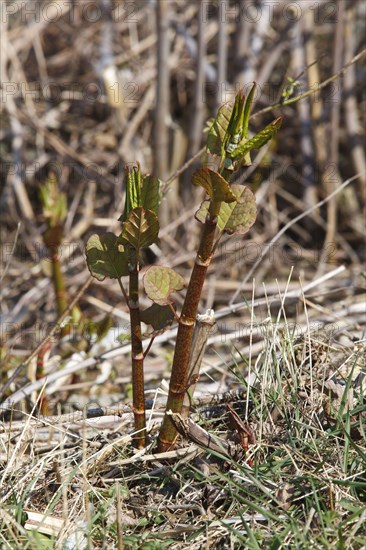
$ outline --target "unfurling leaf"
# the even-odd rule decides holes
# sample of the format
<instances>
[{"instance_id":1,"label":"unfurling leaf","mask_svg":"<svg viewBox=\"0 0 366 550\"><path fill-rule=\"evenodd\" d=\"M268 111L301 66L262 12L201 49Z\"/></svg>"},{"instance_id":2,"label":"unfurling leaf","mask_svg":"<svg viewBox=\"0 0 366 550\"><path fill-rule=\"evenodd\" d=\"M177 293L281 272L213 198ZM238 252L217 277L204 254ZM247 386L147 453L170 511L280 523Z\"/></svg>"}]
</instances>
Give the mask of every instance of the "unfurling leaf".
<instances>
[{"instance_id":1,"label":"unfurling leaf","mask_svg":"<svg viewBox=\"0 0 366 550\"><path fill-rule=\"evenodd\" d=\"M140 317L141 321L152 326L155 331L160 331L166 328L171 325L174 319L174 315L172 310L170 306L164 305L162 306L155 303L148 308L144 310L140 310Z\"/></svg>"},{"instance_id":2,"label":"unfurling leaf","mask_svg":"<svg viewBox=\"0 0 366 550\"><path fill-rule=\"evenodd\" d=\"M277 132L281 125L282 121L282 117L278 117L278 118L268 125L262 130L259 132L252 138L244 143L243 145L239 145L233 153L232 156L234 158L244 157L250 150L255 149L259 149L269 141Z\"/></svg>"},{"instance_id":3,"label":"unfurling leaf","mask_svg":"<svg viewBox=\"0 0 366 550\"><path fill-rule=\"evenodd\" d=\"M254 82L246 100L244 108L243 125L243 137L248 140L248 128L249 124L250 112L254 96L256 89L256 83Z\"/></svg>"},{"instance_id":4,"label":"unfurling leaf","mask_svg":"<svg viewBox=\"0 0 366 550\"><path fill-rule=\"evenodd\" d=\"M217 115L210 128L208 133L207 142L207 151L214 155L221 155L224 153L225 145L224 147L226 133L233 109L233 102L228 102L221 107L218 111Z\"/></svg>"},{"instance_id":5,"label":"unfurling leaf","mask_svg":"<svg viewBox=\"0 0 366 550\"><path fill-rule=\"evenodd\" d=\"M126 250L120 245L118 245L118 237L112 233L108 232L103 235L93 234L88 240L86 246L86 258L89 270L92 276L101 281L107 277L115 279L129 274L128 255Z\"/></svg>"},{"instance_id":6,"label":"unfurling leaf","mask_svg":"<svg viewBox=\"0 0 366 550\"><path fill-rule=\"evenodd\" d=\"M233 184L231 188L238 202L229 204L224 202L221 205L217 225L219 230L230 234L235 233L243 234L247 232L254 223L257 215L255 197L251 190L247 187L239 184ZM205 200L202 204L195 216L199 222L204 223L208 212L209 205L209 201Z\"/></svg>"},{"instance_id":7,"label":"unfurling leaf","mask_svg":"<svg viewBox=\"0 0 366 550\"><path fill-rule=\"evenodd\" d=\"M254 83L249 93L247 98L245 98L243 90L239 90L235 97L235 101L227 103L220 108L208 132L207 149L211 154L230 157L233 152L242 140L248 138L248 129L250 110L256 88L256 84Z\"/></svg>"},{"instance_id":8,"label":"unfurling leaf","mask_svg":"<svg viewBox=\"0 0 366 550\"><path fill-rule=\"evenodd\" d=\"M159 226L158 219L154 212L145 209L141 207L137 207L130 212L127 221L124 222L122 232L118 240L124 245L128 245L134 248L138 254L141 248L146 248L158 241Z\"/></svg>"},{"instance_id":9,"label":"unfurling leaf","mask_svg":"<svg viewBox=\"0 0 366 550\"><path fill-rule=\"evenodd\" d=\"M57 176L51 172L45 182L40 188L39 195L42 206L42 212L47 221L48 227L52 228L53 227L62 226L67 214L67 202L65 193L60 192L58 188Z\"/></svg>"},{"instance_id":10,"label":"unfurling leaf","mask_svg":"<svg viewBox=\"0 0 366 550\"><path fill-rule=\"evenodd\" d=\"M125 169L126 195L124 213L119 217L119 221L124 222L128 219L130 212L137 207L142 207L153 212L156 216L158 214L159 200L159 192L160 180L157 178L150 175L142 176L139 163L135 165L127 165Z\"/></svg>"},{"instance_id":11,"label":"unfurling leaf","mask_svg":"<svg viewBox=\"0 0 366 550\"><path fill-rule=\"evenodd\" d=\"M160 180L154 176L148 175L142 177L141 200L141 206L146 210L150 210L156 215L158 215L159 201L159 194Z\"/></svg>"},{"instance_id":12,"label":"unfurling leaf","mask_svg":"<svg viewBox=\"0 0 366 550\"><path fill-rule=\"evenodd\" d=\"M218 173L206 167L198 169L193 175L192 182L194 185L203 187L213 201L220 202L222 201L227 202L232 202L237 200L227 181Z\"/></svg>"},{"instance_id":13,"label":"unfurling leaf","mask_svg":"<svg viewBox=\"0 0 366 550\"><path fill-rule=\"evenodd\" d=\"M143 279L144 288L147 295L155 304L164 305L170 303L169 296L172 292L181 290L185 284L183 277L172 269L167 267L157 266L151 266L146 272Z\"/></svg>"},{"instance_id":14,"label":"unfurling leaf","mask_svg":"<svg viewBox=\"0 0 366 550\"><path fill-rule=\"evenodd\" d=\"M220 108L217 115L208 132L207 147L207 151L212 154L221 156L221 160L220 169L224 168L229 173L238 169L240 163L244 166L251 165L250 151L253 149L259 149L272 138L280 127L282 119L280 117L274 121L262 130L251 139L249 139L248 127L250 115L250 111L256 88L255 82L246 99L241 89L237 94L234 103L226 104Z\"/></svg>"},{"instance_id":15,"label":"unfurling leaf","mask_svg":"<svg viewBox=\"0 0 366 550\"><path fill-rule=\"evenodd\" d=\"M120 216L119 221L124 222L128 219L129 213L135 208L141 205L141 174L139 162L135 165L126 165L125 170L126 196L125 194L125 205L123 214Z\"/></svg>"},{"instance_id":16,"label":"unfurling leaf","mask_svg":"<svg viewBox=\"0 0 366 550\"><path fill-rule=\"evenodd\" d=\"M243 136L244 121L245 107L245 97L243 91L244 90L240 90L236 95L230 119L225 136L224 143L224 148L226 151L236 147L241 140Z\"/></svg>"}]
</instances>

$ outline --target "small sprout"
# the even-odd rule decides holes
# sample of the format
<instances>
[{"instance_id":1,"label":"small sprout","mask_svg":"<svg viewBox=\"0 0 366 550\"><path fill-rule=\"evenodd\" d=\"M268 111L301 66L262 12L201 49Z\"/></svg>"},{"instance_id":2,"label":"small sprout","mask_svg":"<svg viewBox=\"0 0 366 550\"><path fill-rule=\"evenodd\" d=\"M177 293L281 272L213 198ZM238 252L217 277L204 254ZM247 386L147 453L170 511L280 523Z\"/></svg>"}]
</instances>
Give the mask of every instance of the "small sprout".
<instances>
[{"instance_id":1,"label":"small sprout","mask_svg":"<svg viewBox=\"0 0 366 550\"><path fill-rule=\"evenodd\" d=\"M51 172L48 177L45 183L41 186L39 195L42 206L42 213L46 220L49 227L55 227L63 224L67 214L67 206L66 195L63 193L59 193L56 175Z\"/></svg>"}]
</instances>

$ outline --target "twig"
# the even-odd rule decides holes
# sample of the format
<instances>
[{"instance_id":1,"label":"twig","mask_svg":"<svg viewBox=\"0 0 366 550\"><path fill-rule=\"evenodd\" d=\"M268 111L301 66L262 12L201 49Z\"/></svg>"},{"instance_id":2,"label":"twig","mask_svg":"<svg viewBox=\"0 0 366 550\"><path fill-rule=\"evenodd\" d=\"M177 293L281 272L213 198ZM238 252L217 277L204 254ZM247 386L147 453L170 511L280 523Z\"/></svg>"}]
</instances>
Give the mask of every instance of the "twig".
<instances>
[{"instance_id":1,"label":"twig","mask_svg":"<svg viewBox=\"0 0 366 550\"><path fill-rule=\"evenodd\" d=\"M21 224L19 221L17 224L17 228L12 247L5 266L3 272L0 277L0 282L3 280L9 268L10 262L15 250L17 243L19 235Z\"/></svg>"},{"instance_id":2,"label":"twig","mask_svg":"<svg viewBox=\"0 0 366 550\"><path fill-rule=\"evenodd\" d=\"M342 80L340 81L338 91L337 89L331 107L330 123L331 125L331 139L327 147L330 166L339 167L338 156L339 128L340 115L341 91ZM326 234L324 239L322 252L318 265L317 274L321 274L325 269L328 246L334 242L337 228L337 209L336 198L335 196L327 203L327 223ZM333 70L337 69L341 66L342 56L342 41L345 6L344 2L340 2L339 7L339 16L337 19L334 47ZM325 192L329 194L337 187L337 179L341 179L337 168L335 168L336 177L330 177L328 170L322 174L322 179L324 183Z\"/></svg>"},{"instance_id":3,"label":"twig","mask_svg":"<svg viewBox=\"0 0 366 550\"><path fill-rule=\"evenodd\" d=\"M169 114L169 38L169 14L170 8L169 3L162 0L158 0L156 14L158 41L157 64L158 69L156 99L156 111L154 139L154 173L163 179L167 176L168 164L168 134L167 121Z\"/></svg>"},{"instance_id":4,"label":"twig","mask_svg":"<svg viewBox=\"0 0 366 550\"><path fill-rule=\"evenodd\" d=\"M12 383L19 375L30 363L37 356L39 352L43 347L52 337L55 334L61 329L64 321L65 320L86 290L89 287L93 280L93 276L90 276L81 288L74 298L67 307L64 312L59 318L54 326L49 333L36 348L27 359L27 360L17 367L15 371L9 379L3 386L0 391L0 399L2 398L7 389ZM44 378L40 382L44 382ZM39 386L42 387L43 383Z\"/></svg>"},{"instance_id":5,"label":"twig","mask_svg":"<svg viewBox=\"0 0 366 550\"><path fill-rule=\"evenodd\" d=\"M196 153L200 146L202 138L202 130L204 122L204 111L203 107L205 102L205 72L204 72L206 48L204 32L206 25L206 20L202 12L205 7L202 3L197 14L197 23L198 27L197 34L197 41L195 65L196 76L194 86L194 102L192 114L187 152L188 160ZM185 172L182 184L182 196L187 204L192 200L191 178L194 170L196 167L194 162Z\"/></svg>"},{"instance_id":6,"label":"twig","mask_svg":"<svg viewBox=\"0 0 366 550\"><path fill-rule=\"evenodd\" d=\"M192 420L188 418L184 418L181 414L168 411L168 413L179 433L188 440L192 441L201 447L204 447L227 457L232 457L232 454L229 443L221 438L213 435L208 432Z\"/></svg>"},{"instance_id":7,"label":"twig","mask_svg":"<svg viewBox=\"0 0 366 550\"><path fill-rule=\"evenodd\" d=\"M216 110L220 107L223 102L223 91L226 90L227 64L227 30L226 25L227 19L226 15L228 8L228 0L221 0L219 3L219 15L218 24L219 28L218 33L218 65L217 76L216 105Z\"/></svg>"},{"instance_id":8,"label":"twig","mask_svg":"<svg viewBox=\"0 0 366 550\"><path fill-rule=\"evenodd\" d=\"M192 163L194 163L196 159L197 159L204 153L206 148L202 147L197 153L184 164L181 168L177 170L170 176L162 187L161 190L162 195L165 195L167 191L170 184L184 172L190 167Z\"/></svg>"},{"instance_id":9,"label":"twig","mask_svg":"<svg viewBox=\"0 0 366 550\"><path fill-rule=\"evenodd\" d=\"M320 90L324 88L345 74L349 67L350 67L366 55L366 47L360 53L353 57L351 61L345 64L341 70L334 74L329 78L319 84L315 89L309 90L303 93L298 96L288 99L281 103L276 103L264 108L257 112L251 115L251 119L268 112L270 112L275 109L278 108L295 103L313 94L317 94Z\"/></svg>"},{"instance_id":10,"label":"twig","mask_svg":"<svg viewBox=\"0 0 366 550\"><path fill-rule=\"evenodd\" d=\"M29 413L12 408L13 413L21 413L25 415L29 421L32 427L42 426L48 426L53 428L57 426L69 425L107 416L114 416L121 417L132 414L132 407L128 404L122 404L112 407L105 407L91 408L60 415L43 416L43 415L32 416L28 419ZM204 393L195 398L195 409L210 406L215 406L244 399L247 394L247 388L241 388L237 390L224 392L218 394ZM10 422L0 422L0 434L23 430L26 421L13 420ZM146 400L146 409L152 412L165 409L166 403L166 397L153 400ZM44 378L41 385L44 385L46 380ZM3 412L7 409L4 405Z\"/></svg>"},{"instance_id":11,"label":"twig","mask_svg":"<svg viewBox=\"0 0 366 550\"><path fill-rule=\"evenodd\" d=\"M366 48L360 52L360 53L353 57L351 61L345 64L341 70L329 78L322 82L314 89L308 90L296 97L290 98L287 100L273 104L258 111L250 115L250 119L253 119L261 115L294 103L319 92L319 91L345 74L348 69L363 57L366 53ZM169 185L188 168L198 158L205 152L205 147L203 147L178 170L173 173L167 180L161 189L163 195L167 192ZM358 177L361 177L359 176L365 172L359 172Z\"/></svg>"},{"instance_id":12,"label":"twig","mask_svg":"<svg viewBox=\"0 0 366 550\"><path fill-rule=\"evenodd\" d=\"M344 103L345 121L351 147L351 153L352 159L355 169L360 175L360 188L362 193L365 193L366 181L366 162L364 149L358 137L360 130L360 124L357 109L357 100L355 95L356 81L355 67L353 65L344 77L344 90L345 94ZM354 31L355 25L355 8L350 6L346 11L345 38L345 59L349 58L354 54L354 50L356 46L356 36Z\"/></svg>"},{"instance_id":13,"label":"twig","mask_svg":"<svg viewBox=\"0 0 366 550\"><path fill-rule=\"evenodd\" d=\"M301 134L300 141L302 164L302 174L305 185L304 194L304 206L307 208L312 207L316 201L314 199L314 186L315 188L314 167L315 163L313 146L310 102L310 98L306 98L297 104L297 108ZM310 34L307 28L302 27L298 21L294 29L292 55L295 73L300 75L302 68L306 65L305 56L305 50L304 45L306 41L305 36L309 39ZM299 77L303 84L306 77Z\"/></svg>"},{"instance_id":14,"label":"twig","mask_svg":"<svg viewBox=\"0 0 366 550\"><path fill-rule=\"evenodd\" d=\"M359 178L359 174L356 174L342 183L342 185L325 198L301 214L296 217L285 225L270 242L268 242L264 248L263 252L253 265L232 297L229 303L232 306L234 301L240 293L244 285L251 277L257 268L273 246L286 231L295 224L302 219L310 214L316 209L327 203L330 200L339 193L351 183L358 178Z\"/></svg>"}]
</instances>

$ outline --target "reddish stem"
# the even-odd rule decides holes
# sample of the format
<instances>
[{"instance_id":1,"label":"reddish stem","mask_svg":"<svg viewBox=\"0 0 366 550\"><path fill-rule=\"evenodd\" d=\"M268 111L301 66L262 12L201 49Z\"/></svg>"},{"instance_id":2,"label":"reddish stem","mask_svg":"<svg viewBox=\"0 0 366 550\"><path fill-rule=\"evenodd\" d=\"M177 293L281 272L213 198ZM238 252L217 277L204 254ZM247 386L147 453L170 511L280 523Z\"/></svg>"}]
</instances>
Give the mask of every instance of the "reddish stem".
<instances>
[{"instance_id":1,"label":"reddish stem","mask_svg":"<svg viewBox=\"0 0 366 550\"><path fill-rule=\"evenodd\" d=\"M192 344L195 322L202 290L208 268L211 262L212 252L218 215L221 203L212 201L209 212L204 225L198 251L188 287L179 323L168 396L166 411L171 410L175 413L180 413L182 408L188 384L188 376L190 353ZM158 452L168 451L174 444L178 433L170 415L165 414L158 441Z\"/></svg>"},{"instance_id":2,"label":"reddish stem","mask_svg":"<svg viewBox=\"0 0 366 550\"><path fill-rule=\"evenodd\" d=\"M146 421L145 408L144 385L144 373L143 366L144 358L139 304L138 285L139 267L137 261L134 261L133 269L130 271L129 286L129 304L131 327L131 343L132 365L133 401L134 422L136 433L134 439L134 443L137 448L143 448L146 444Z\"/></svg>"}]
</instances>

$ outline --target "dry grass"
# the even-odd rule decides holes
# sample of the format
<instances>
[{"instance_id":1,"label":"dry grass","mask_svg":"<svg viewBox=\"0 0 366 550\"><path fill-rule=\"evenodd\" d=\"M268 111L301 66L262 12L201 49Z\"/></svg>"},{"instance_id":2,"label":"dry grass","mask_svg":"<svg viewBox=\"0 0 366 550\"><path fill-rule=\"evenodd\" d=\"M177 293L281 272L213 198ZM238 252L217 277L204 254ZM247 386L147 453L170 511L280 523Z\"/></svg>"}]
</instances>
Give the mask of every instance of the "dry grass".
<instances>
[{"instance_id":1,"label":"dry grass","mask_svg":"<svg viewBox=\"0 0 366 550\"><path fill-rule=\"evenodd\" d=\"M366 488L365 403L364 399L366 375L365 348L362 343L351 345L337 343L345 333L341 328L339 334L334 325L296 337L280 316L276 325L269 321L263 330L264 347L250 367L252 383L249 388L242 374L248 357L234 350L228 376L244 388L233 405L240 416L248 419L248 427L254 438L245 453L238 445L235 432L230 426L227 407L216 397L198 399L190 417L212 436L222 440L222 452L182 439L177 450L161 455L153 455L155 428L151 427L151 446L137 453L131 446L131 413L118 406L93 420L73 417L44 417L22 416L25 420L3 423L1 496L3 504L1 537L4 547L32 547L36 545L84 548L87 540L94 547L144 547L201 548L203 544L212 547L314 547L325 548L341 542L347 547L362 548L365 535L364 517ZM151 416L159 419L159 409L153 406Z\"/></svg>"},{"instance_id":2,"label":"dry grass","mask_svg":"<svg viewBox=\"0 0 366 550\"><path fill-rule=\"evenodd\" d=\"M61 2L63 13L55 11L55 2L36 0L27 13L20 1L7 6L2 21L3 124L1 130L1 214L2 224L1 355L2 411L0 427L0 544L2 548L363 548L366 535L365 356L365 182L364 127L363 1L298 3L297 18L285 17L287 2L280 2L269 21L264 8L256 24L251 23L244 2L230 3L225 26L229 54L219 38L219 2L204 3L209 11L200 14L196 3L175 0L167 3L172 33L155 26L155 5L151 2L104 2L105 11L92 10L90 1ZM175 451L155 456L154 444L164 405L175 334L174 328L157 337L146 364L146 396L149 401L149 447L137 454L131 444L132 425L127 314L117 285L90 284L78 301L86 321L83 334L62 343L55 328L45 366L47 378L35 379L35 360L18 369L56 324L56 307L42 242L44 227L37 190L53 170L69 205L61 257L70 301L88 278L83 249L88 236L102 228L118 231L123 202L123 165L138 159L144 172L157 170L166 183L162 211L161 244L147 260L172 266L188 278L198 237L192 217L202 198L188 187L193 163L178 177L173 175L203 145L202 126L236 84L256 80L261 91L254 110L253 131L280 114L285 120L275 143L255 158L255 165L241 175L257 191L258 221L246 238L222 239L203 292L201 311L214 307L218 324L209 341L190 419L214 438L218 446L208 449L186 432ZM296 95L339 73L333 82L295 104L277 106L290 76L300 82ZM225 402L228 398L256 441L241 449ZM87 327L102 322L100 342L91 341ZM46 396L50 415L40 415L42 396ZM153 133L158 116L159 141ZM217 75L226 80L217 87Z\"/></svg>"}]
</instances>

